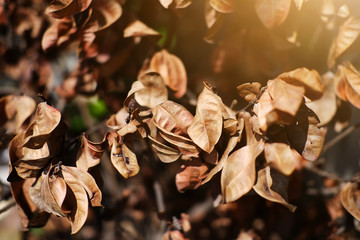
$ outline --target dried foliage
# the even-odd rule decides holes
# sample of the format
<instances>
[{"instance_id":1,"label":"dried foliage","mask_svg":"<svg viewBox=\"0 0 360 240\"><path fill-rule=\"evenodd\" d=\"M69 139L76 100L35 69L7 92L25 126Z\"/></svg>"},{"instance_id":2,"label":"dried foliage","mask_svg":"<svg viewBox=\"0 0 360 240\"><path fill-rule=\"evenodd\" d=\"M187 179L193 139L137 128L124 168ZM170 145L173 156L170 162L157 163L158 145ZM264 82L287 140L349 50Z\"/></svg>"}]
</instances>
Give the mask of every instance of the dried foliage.
<instances>
[{"instance_id":1,"label":"dried foliage","mask_svg":"<svg viewBox=\"0 0 360 240\"><path fill-rule=\"evenodd\" d=\"M349 230L344 209L360 222L358 179L354 170L346 176L330 173L326 167L332 146L360 126L350 122L350 114L360 108L359 40L360 22L355 1L256 0L252 1L216 0L193 1L189 0L55 0L51 1L35 0L18 1L0 0L0 66L2 70L0 92L0 149L9 151L10 171L7 177L23 229L50 225L57 215L72 234L81 233L91 219L101 225L97 230L105 231L106 220L116 221L120 232L116 237L123 239L142 239L148 237L156 239L342 239L359 236L358 230ZM325 144L325 138L336 132L342 132ZM316 188L316 203L310 199L314 184ZM300 212L294 215L282 211L287 209ZM326 210L319 210L317 204Z\"/></svg>"}]
</instances>

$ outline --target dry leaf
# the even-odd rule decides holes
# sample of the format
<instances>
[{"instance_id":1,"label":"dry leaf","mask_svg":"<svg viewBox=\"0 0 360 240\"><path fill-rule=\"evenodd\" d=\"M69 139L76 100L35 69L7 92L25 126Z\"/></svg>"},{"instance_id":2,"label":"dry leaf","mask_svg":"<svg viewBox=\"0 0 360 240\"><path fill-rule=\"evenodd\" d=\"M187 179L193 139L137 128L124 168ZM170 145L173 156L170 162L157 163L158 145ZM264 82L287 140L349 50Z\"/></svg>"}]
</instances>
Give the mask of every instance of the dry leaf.
<instances>
[{"instance_id":1,"label":"dry leaf","mask_svg":"<svg viewBox=\"0 0 360 240\"><path fill-rule=\"evenodd\" d=\"M306 103L306 106L312 110L318 117L320 121L320 125L323 126L330 122L332 120L336 113L337 107L336 99L336 95L334 91L335 87L334 86L334 77L333 73L329 72L326 72L322 77L322 82L324 87L324 91L323 95L320 99Z\"/></svg>"},{"instance_id":2,"label":"dry leaf","mask_svg":"<svg viewBox=\"0 0 360 240\"><path fill-rule=\"evenodd\" d=\"M278 76L278 78L285 81L290 84L297 86L301 86L305 88L305 96L312 100L320 99L323 93L323 86L321 82L321 78L317 71L315 70L311 70L311 71L306 68L299 68L292 71L283 73Z\"/></svg>"},{"instance_id":3,"label":"dry leaf","mask_svg":"<svg viewBox=\"0 0 360 240\"><path fill-rule=\"evenodd\" d=\"M141 76L139 80L142 84L144 87L134 93L134 97L137 102L142 106L147 106L145 107L153 108L162 103L166 101L168 97L168 92L163 80L161 76L157 73L151 72L152 73L147 73Z\"/></svg>"},{"instance_id":4,"label":"dry leaf","mask_svg":"<svg viewBox=\"0 0 360 240\"><path fill-rule=\"evenodd\" d=\"M83 133L81 140L81 146L79 150L77 155L76 166L80 169L84 171L88 171L88 169L95 166L100 163L100 158L105 151L108 146L107 145L107 136L106 134L103 140L103 141L99 143L95 143L88 140L87 136Z\"/></svg>"},{"instance_id":5,"label":"dry leaf","mask_svg":"<svg viewBox=\"0 0 360 240\"><path fill-rule=\"evenodd\" d=\"M209 2L210 6L214 8L217 11L221 13L229 13L234 11L235 5L235 0L210 0Z\"/></svg>"},{"instance_id":6,"label":"dry leaf","mask_svg":"<svg viewBox=\"0 0 360 240\"><path fill-rule=\"evenodd\" d=\"M125 38L130 37L137 37L152 36L156 36L160 35L159 33L151 28L150 28L145 24L142 22L138 20L135 21L130 24L130 25L125 28L124 32L124 36Z\"/></svg>"},{"instance_id":7,"label":"dry leaf","mask_svg":"<svg viewBox=\"0 0 360 240\"><path fill-rule=\"evenodd\" d=\"M186 162L186 164L182 166L182 168L180 172L176 174L176 185L179 192L182 192L189 189L194 189L198 188L201 184L201 181L205 178L209 168L206 164L202 163L202 161L198 159L193 159L190 161Z\"/></svg>"},{"instance_id":8,"label":"dry leaf","mask_svg":"<svg viewBox=\"0 0 360 240\"><path fill-rule=\"evenodd\" d=\"M69 17L65 18L63 18L56 21L46 30L42 38L41 45L43 50L46 51L50 48L53 47L57 47L66 42L70 40L71 36L76 33L77 29L76 28L76 24L73 18Z\"/></svg>"},{"instance_id":9,"label":"dry leaf","mask_svg":"<svg viewBox=\"0 0 360 240\"><path fill-rule=\"evenodd\" d=\"M175 134L187 134L187 130L194 118L190 112L185 108L179 104L168 100L152 109L151 110L155 124Z\"/></svg>"},{"instance_id":10,"label":"dry leaf","mask_svg":"<svg viewBox=\"0 0 360 240\"><path fill-rule=\"evenodd\" d=\"M267 163L268 163L275 168L281 172L286 175L290 175L295 169L298 163L302 158L299 154L299 153L292 149L291 149L289 145L284 143L279 143L276 142L272 143L266 143L265 145L264 152Z\"/></svg>"},{"instance_id":11,"label":"dry leaf","mask_svg":"<svg viewBox=\"0 0 360 240\"><path fill-rule=\"evenodd\" d=\"M246 101L250 102L255 100L260 92L261 84L262 83L257 82L254 82L250 83L245 83L238 86L237 85L237 90L240 97L244 98Z\"/></svg>"},{"instance_id":12,"label":"dry leaf","mask_svg":"<svg viewBox=\"0 0 360 240\"><path fill-rule=\"evenodd\" d=\"M223 168L221 176L221 187L224 198L224 202L231 202L237 200L251 190L255 182L256 177L255 162L257 157L263 150L264 144L260 143L256 145L248 145L241 148L232 153L226 161Z\"/></svg>"},{"instance_id":13,"label":"dry leaf","mask_svg":"<svg viewBox=\"0 0 360 240\"><path fill-rule=\"evenodd\" d=\"M112 146L111 153L111 161L113 165L121 175L125 178L131 177L136 175L139 171L139 167L136 156L134 152L133 146L131 142L127 141L125 141L120 135L114 142Z\"/></svg>"},{"instance_id":14,"label":"dry leaf","mask_svg":"<svg viewBox=\"0 0 360 240\"><path fill-rule=\"evenodd\" d=\"M325 139L325 129L322 127L318 127L319 121L315 114L308 108L304 104L300 109L295 119L295 123L289 126L286 126L287 135L291 147L298 151L304 159L311 161L315 161L319 157L323 147Z\"/></svg>"},{"instance_id":15,"label":"dry leaf","mask_svg":"<svg viewBox=\"0 0 360 240\"><path fill-rule=\"evenodd\" d=\"M360 76L359 72L349 63L345 63L344 71L345 79L343 79L344 89L346 97L347 100L353 105L358 108L360 108Z\"/></svg>"},{"instance_id":16,"label":"dry leaf","mask_svg":"<svg viewBox=\"0 0 360 240\"><path fill-rule=\"evenodd\" d=\"M218 141L221 135L223 122L221 108L218 101L217 96L206 85L198 98L198 102L196 110L196 114L191 124L188 129L188 134L195 144L205 151L209 153L213 150L215 145Z\"/></svg>"},{"instance_id":17,"label":"dry leaf","mask_svg":"<svg viewBox=\"0 0 360 240\"><path fill-rule=\"evenodd\" d=\"M45 12L52 17L57 18L64 18L70 16L72 16L85 10L86 10L93 1L91 0L53 0L46 9Z\"/></svg>"},{"instance_id":18,"label":"dry leaf","mask_svg":"<svg viewBox=\"0 0 360 240\"><path fill-rule=\"evenodd\" d=\"M185 94L187 86L187 79L186 70L184 65L180 59L176 56L170 53L164 49L154 54L150 61L149 70L159 73L162 77L166 85L170 87L171 89L175 91L175 97L178 98L182 97Z\"/></svg>"},{"instance_id":19,"label":"dry leaf","mask_svg":"<svg viewBox=\"0 0 360 240\"><path fill-rule=\"evenodd\" d=\"M353 17L349 17L348 19L344 21L342 25L340 26L339 31L334 41L333 42L329 52L328 59L328 65L330 69L335 63L336 59L348 49L355 41L358 37L360 32L360 19L355 18Z\"/></svg>"},{"instance_id":20,"label":"dry leaf","mask_svg":"<svg viewBox=\"0 0 360 240\"><path fill-rule=\"evenodd\" d=\"M287 197L286 191L287 189L287 178L285 181L283 180L284 176L282 176L279 174L273 175L271 171L269 166L266 167L258 171L257 176L257 181L253 188L259 195L266 199L270 201L279 203L285 206L292 212L294 212L296 208L296 206L289 204L286 199ZM280 191L273 190L272 187L274 188L275 184L276 186Z\"/></svg>"},{"instance_id":21,"label":"dry leaf","mask_svg":"<svg viewBox=\"0 0 360 240\"><path fill-rule=\"evenodd\" d=\"M156 152L160 160L165 163L170 163L175 161L179 159L181 155L179 151L160 142L155 139L149 135L148 138L151 142L151 144L153 148Z\"/></svg>"},{"instance_id":22,"label":"dry leaf","mask_svg":"<svg viewBox=\"0 0 360 240\"><path fill-rule=\"evenodd\" d=\"M343 206L353 217L360 221L360 210L356 201L355 200L355 192L357 192L357 189L358 183L347 182L343 187L340 194L340 199Z\"/></svg>"},{"instance_id":23,"label":"dry leaf","mask_svg":"<svg viewBox=\"0 0 360 240\"><path fill-rule=\"evenodd\" d=\"M269 29L271 29L283 23L287 17L290 9L291 1L292 0L255 0L255 9L258 16L264 25Z\"/></svg>"},{"instance_id":24,"label":"dry leaf","mask_svg":"<svg viewBox=\"0 0 360 240\"><path fill-rule=\"evenodd\" d=\"M120 4L117 0L97 0L92 2L90 6L92 10L92 14L89 19L84 28L87 31L92 32L99 31L108 27L115 22L121 17L122 13L122 8Z\"/></svg>"}]
</instances>

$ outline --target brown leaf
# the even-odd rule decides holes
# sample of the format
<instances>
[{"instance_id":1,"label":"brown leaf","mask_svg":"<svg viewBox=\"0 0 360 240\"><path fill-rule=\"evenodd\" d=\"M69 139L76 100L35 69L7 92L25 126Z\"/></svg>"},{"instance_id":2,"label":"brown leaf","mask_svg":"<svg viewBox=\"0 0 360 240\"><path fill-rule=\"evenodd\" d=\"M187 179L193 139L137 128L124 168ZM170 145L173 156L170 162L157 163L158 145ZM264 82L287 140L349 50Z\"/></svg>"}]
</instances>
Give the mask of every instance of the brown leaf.
<instances>
[{"instance_id":1,"label":"brown leaf","mask_svg":"<svg viewBox=\"0 0 360 240\"><path fill-rule=\"evenodd\" d=\"M149 70L159 73L162 77L166 85L170 87L171 89L175 91L175 97L178 98L182 97L185 94L187 86L187 79L186 70L184 65L181 60L176 56L170 53L164 49L154 54L150 61Z\"/></svg>"},{"instance_id":2,"label":"brown leaf","mask_svg":"<svg viewBox=\"0 0 360 240\"><path fill-rule=\"evenodd\" d=\"M35 101L31 98L27 96L19 96L10 95L0 98L0 128L4 125L7 130L15 133L19 131L22 125L25 121L31 115L35 109L36 105Z\"/></svg>"},{"instance_id":3,"label":"brown leaf","mask_svg":"<svg viewBox=\"0 0 360 240\"><path fill-rule=\"evenodd\" d=\"M163 128L159 126L157 126L160 135L164 140L177 147L183 155L186 155L186 157L196 157L199 153L199 148L198 150L196 146L192 141L192 140L186 137L172 133Z\"/></svg>"},{"instance_id":4,"label":"brown leaf","mask_svg":"<svg viewBox=\"0 0 360 240\"><path fill-rule=\"evenodd\" d=\"M315 161L319 157L323 147L325 139L325 129L322 127L318 127L319 121L315 114L309 109L304 105L300 109L295 119L295 123L289 126L286 126L287 135L291 147L298 151L304 159L311 161Z\"/></svg>"},{"instance_id":5,"label":"brown leaf","mask_svg":"<svg viewBox=\"0 0 360 240\"><path fill-rule=\"evenodd\" d=\"M355 196L358 191L357 186L358 188L358 183L347 182L343 187L341 191L340 196L341 203L346 210L355 218L358 220L360 220L360 210L355 200Z\"/></svg>"},{"instance_id":6,"label":"brown leaf","mask_svg":"<svg viewBox=\"0 0 360 240\"><path fill-rule=\"evenodd\" d=\"M174 0L159 0L159 1L164 8L168 8L173 1Z\"/></svg>"},{"instance_id":7,"label":"brown leaf","mask_svg":"<svg viewBox=\"0 0 360 240\"><path fill-rule=\"evenodd\" d=\"M223 14L214 9L210 4L210 0L206 0L205 5L205 17L206 23L208 28L211 28L218 20Z\"/></svg>"},{"instance_id":8,"label":"brown leaf","mask_svg":"<svg viewBox=\"0 0 360 240\"><path fill-rule=\"evenodd\" d=\"M111 161L113 165L121 175L125 178L131 177L136 175L139 171L139 167L132 143L128 141L124 141L123 137L119 136L115 142L113 143L111 151Z\"/></svg>"},{"instance_id":9,"label":"brown leaf","mask_svg":"<svg viewBox=\"0 0 360 240\"><path fill-rule=\"evenodd\" d=\"M211 7L212 7L217 11L223 13L229 13L234 11L235 5L235 0L210 0L209 2Z\"/></svg>"},{"instance_id":10,"label":"brown leaf","mask_svg":"<svg viewBox=\"0 0 360 240\"><path fill-rule=\"evenodd\" d=\"M62 173L65 181L69 188L73 194L75 199L75 205L71 210L70 208L70 213L67 213L67 217L71 223L71 233L74 234L78 232L81 229L85 222L87 218L88 212L88 199L87 194L84 188L74 176L69 172L63 169ZM71 205L74 203L70 203Z\"/></svg>"},{"instance_id":11,"label":"brown leaf","mask_svg":"<svg viewBox=\"0 0 360 240\"><path fill-rule=\"evenodd\" d=\"M352 17L349 17L348 19L343 22L339 29L339 31L337 35L335 40L333 42L329 52L328 59L328 66L331 68L335 63L336 59L346 51L355 41L358 37L360 33L360 19Z\"/></svg>"},{"instance_id":12,"label":"brown leaf","mask_svg":"<svg viewBox=\"0 0 360 240\"><path fill-rule=\"evenodd\" d=\"M90 200L92 207L101 206L102 194L99 188L96 183L95 179L87 172L83 170L76 167L74 167L62 165L61 168L64 172L69 173L78 183L81 186L85 189ZM68 182L64 174L64 176L66 183Z\"/></svg>"},{"instance_id":13,"label":"brown leaf","mask_svg":"<svg viewBox=\"0 0 360 240\"><path fill-rule=\"evenodd\" d=\"M338 97L342 100L344 101L348 101L346 96L345 89L345 83L346 79L345 72L345 67L342 65L338 65L336 74L334 80L334 90L337 96Z\"/></svg>"},{"instance_id":14,"label":"brown leaf","mask_svg":"<svg viewBox=\"0 0 360 240\"><path fill-rule=\"evenodd\" d=\"M336 99L336 95L334 91L334 76L330 71L322 76L322 82L324 87L324 91L323 95L320 99L306 103L306 106L312 110L318 117L320 121L320 125L323 126L330 122L332 120L336 113L337 107Z\"/></svg>"},{"instance_id":15,"label":"brown leaf","mask_svg":"<svg viewBox=\"0 0 360 240\"><path fill-rule=\"evenodd\" d=\"M22 227L25 229L32 227L43 227L47 222L51 214L49 213L37 208L31 200L29 193L29 189L36 179L34 178L29 178L27 179L14 182L10 182L10 186L12 195L16 203L17 209L19 214Z\"/></svg>"},{"instance_id":16,"label":"brown leaf","mask_svg":"<svg viewBox=\"0 0 360 240\"><path fill-rule=\"evenodd\" d=\"M92 2L90 6L92 10L92 14L90 18L84 27L85 30L89 32L95 32L99 31L108 27L118 20L121 17L122 13L122 8L120 4L117 0L97 0Z\"/></svg>"},{"instance_id":17,"label":"brown leaf","mask_svg":"<svg viewBox=\"0 0 360 240\"><path fill-rule=\"evenodd\" d=\"M288 83L277 78L278 79L270 80L267 82L269 94L271 97L274 108L283 112L290 114L291 116L295 116L300 106L303 101L304 88L288 84Z\"/></svg>"},{"instance_id":18,"label":"brown leaf","mask_svg":"<svg viewBox=\"0 0 360 240\"><path fill-rule=\"evenodd\" d=\"M256 96L260 93L261 83L257 82L253 82L251 83L245 83L238 86L237 85L237 90L240 97L244 98L245 100L249 102L253 101L258 97Z\"/></svg>"},{"instance_id":19,"label":"brown leaf","mask_svg":"<svg viewBox=\"0 0 360 240\"><path fill-rule=\"evenodd\" d=\"M187 134L187 130L194 118L190 112L185 108L179 104L168 100L152 109L151 110L155 124L175 134Z\"/></svg>"},{"instance_id":20,"label":"brown leaf","mask_svg":"<svg viewBox=\"0 0 360 240\"><path fill-rule=\"evenodd\" d=\"M274 175L271 170L269 166L268 166L258 171L257 176L257 181L253 188L259 195L266 199L270 201L279 203L285 206L292 212L294 212L297 206L292 205L287 202L287 196L286 192L287 188L287 178L279 174ZM276 186L279 191L272 189Z\"/></svg>"},{"instance_id":21,"label":"brown leaf","mask_svg":"<svg viewBox=\"0 0 360 240\"><path fill-rule=\"evenodd\" d=\"M73 34L77 31L75 22L73 18L67 17L68 18L63 18L56 21L46 30L42 38L41 45L43 50L46 51L50 48L59 46L66 42L70 40Z\"/></svg>"},{"instance_id":22,"label":"brown leaf","mask_svg":"<svg viewBox=\"0 0 360 240\"><path fill-rule=\"evenodd\" d=\"M148 137L151 142L152 147L154 148L159 158L162 162L169 163L173 162L179 159L181 155L180 151L166 145L158 141L149 135Z\"/></svg>"},{"instance_id":23,"label":"brown leaf","mask_svg":"<svg viewBox=\"0 0 360 240\"><path fill-rule=\"evenodd\" d=\"M106 142L107 137L106 134L102 142L98 143L95 143L88 140L87 136L83 133L81 140L81 146L79 150L77 155L76 166L80 169L86 171L90 168L95 166L100 163L100 158L105 151L107 147L107 140Z\"/></svg>"},{"instance_id":24,"label":"brown leaf","mask_svg":"<svg viewBox=\"0 0 360 240\"><path fill-rule=\"evenodd\" d=\"M238 199L251 190L255 182L256 177L255 162L257 157L263 150L263 143L260 143L256 145L248 145L239 149L232 153L226 161L223 168L221 176L221 187L224 198L224 202L230 202L234 201Z\"/></svg>"},{"instance_id":25,"label":"brown leaf","mask_svg":"<svg viewBox=\"0 0 360 240\"><path fill-rule=\"evenodd\" d=\"M288 175L292 174L298 164L298 163L302 158L299 154L299 153L292 149L291 149L289 145L284 143L279 143L275 142L273 143L266 143L265 145L264 152L267 163L268 163L276 169L283 173L283 174Z\"/></svg>"},{"instance_id":26,"label":"brown leaf","mask_svg":"<svg viewBox=\"0 0 360 240\"><path fill-rule=\"evenodd\" d=\"M278 26L284 22L288 15L290 9L291 1L292 0L256 0L255 3L255 9L258 16L264 25L269 29L271 29Z\"/></svg>"},{"instance_id":27,"label":"brown leaf","mask_svg":"<svg viewBox=\"0 0 360 240\"><path fill-rule=\"evenodd\" d=\"M124 36L125 38L130 37L135 37L154 36L159 36L160 34L156 31L149 27L145 24L139 20L137 20L133 22L124 29Z\"/></svg>"},{"instance_id":28,"label":"brown leaf","mask_svg":"<svg viewBox=\"0 0 360 240\"><path fill-rule=\"evenodd\" d=\"M346 95L346 99L353 105L358 108L360 108L360 73L348 62L347 62L344 67L344 71L345 77L343 80L345 95Z\"/></svg>"},{"instance_id":29,"label":"brown leaf","mask_svg":"<svg viewBox=\"0 0 360 240\"><path fill-rule=\"evenodd\" d=\"M144 87L135 92L134 95L135 100L142 106L147 106L145 107L153 108L160 104L164 102L168 99L168 92L165 84L162 78L158 73L151 72L145 74L141 76L139 80Z\"/></svg>"},{"instance_id":30,"label":"brown leaf","mask_svg":"<svg viewBox=\"0 0 360 240\"><path fill-rule=\"evenodd\" d=\"M202 161L198 159L193 159L193 160L186 162L186 164L182 166L182 168L180 172L176 174L176 185L179 192L182 192L189 189L194 189L198 188L201 184L201 181L205 178L209 168L206 164L202 163Z\"/></svg>"},{"instance_id":31,"label":"brown leaf","mask_svg":"<svg viewBox=\"0 0 360 240\"><path fill-rule=\"evenodd\" d=\"M234 149L242 135L242 131L239 132L239 133L233 136L231 136L227 144L227 146L219 161L214 168L212 168L203 181L202 184L204 184L211 180L212 177L223 169L223 167L225 164L229 156L229 155Z\"/></svg>"},{"instance_id":32,"label":"brown leaf","mask_svg":"<svg viewBox=\"0 0 360 240\"><path fill-rule=\"evenodd\" d=\"M51 168L47 167L48 168L45 168L41 175L37 180L35 184L29 189L29 194L33 202L38 208L50 213L51 213L57 216L65 216L65 214L61 208L62 201L61 203L57 202L57 201L52 192L50 186L50 180L54 181L55 180L57 176L52 176L52 178L49 177ZM66 185L65 188L65 192L61 191L65 194L63 197L57 195L57 199L64 199L66 194L66 188Z\"/></svg>"},{"instance_id":33,"label":"brown leaf","mask_svg":"<svg viewBox=\"0 0 360 240\"><path fill-rule=\"evenodd\" d=\"M315 100L321 98L323 93L323 87L320 76L316 70L311 70L311 71L306 68L299 68L292 71L283 73L277 77L285 81L290 84L297 86L301 86L305 88L305 96L312 100Z\"/></svg>"},{"instance_id":34,"label":"brown leaf","mask_svg":"<svg viewBox=\"0 0 360 240\"><path fill-rule=\"evenodd\" d=\"M87 9L92 2L92 0L53 0L46 9L45 12L52 17L57 18L64 18L70 16L72 16L83 11Z\"/></svg>"},{"instance_id":35,"label":"brown leaf","mask_svg":"<svg viewBox=\"0 0 360 240\"><path fill-rule=\"evenodd\" d=\"M209 153L213 150L215 145L218 141L221 135L223 122L221 108L218 101L217 97L212 90L205 86L203 90L200 94L198 98L198 103L196 109L196 114L191 124L188 129L188 134L195 144L197 144L200 148Z\"/></svg>"}]
</instances>

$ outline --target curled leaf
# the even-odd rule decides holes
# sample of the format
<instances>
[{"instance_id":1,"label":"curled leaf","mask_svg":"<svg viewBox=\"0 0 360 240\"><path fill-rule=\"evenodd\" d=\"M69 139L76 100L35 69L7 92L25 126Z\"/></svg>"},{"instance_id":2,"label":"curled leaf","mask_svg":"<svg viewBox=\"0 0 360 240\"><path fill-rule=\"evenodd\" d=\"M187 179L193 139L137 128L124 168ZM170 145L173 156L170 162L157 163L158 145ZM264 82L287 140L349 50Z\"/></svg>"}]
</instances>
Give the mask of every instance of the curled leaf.
<instances>
[{"instance_id":1,"label":"curled leaf","mask_svg":"<svg viewBox=\"0 0 360 240\"><path fill-rule=\"evenodd\" d=\"M168 92L165 84L162 78L158 73L151 72L145 74L140 77L139 81L144 87L145 88L141 88L134 93L134 97L137 102L142 106L147 106L145 107L153 108L162 103L166 101L168 97Z\"/></svg>"},{"instance_id":2,"label":"curled leaf","mask_svg":"<svg viewBox=\"0 0 360 240\"><path fill-rule=\"evenodd\" d=\"M72 16L83 11L87 9L92 2L92 0L53 0L46 9L45 12L52 17L57 18L62 18L70 16Z\"/></svg>"},{"instance_id":3,"label":"curled leaf","mask_svg":"<svg viewBox=\"0 0 360 240\"><path fill-rule=\"evenodd\" d=\"M235 0L210 0L209 2L211 7L212 7L217 11L223 13L229 13L234 11L235 5Z\"/></svg>"},{"instance_id":4,"label":"curled leaf","mask_svg":"<svg viewBox=\"0 0 360 240\"><path fill-rule=\"evenodd\" d=\"M340 196L341 203L346 210L355 218L358 220L360 220L360 210L355 200L355 195L357 191L357 189L358 183L354 183L348 182L343 187L341 191Z\"/></svg>"},{"instance_id":5,"label":"curled leaf","mask_svg":"<svg viewBox=\"0 0 360 240\"><path fill-rule=\"evenodd\" d=\"M156 36L160 35L158 32L149 27L145 24L142 22L138 20L135 21L130 24L130 25L125 28L124 32L124 36L125 38L130 37L137 37L152 36Z\"/></svg>"},{"instance_id":6,"label":"curled leaf","mask_svg":"<svg viewBox=\"0 0 360 240\"><path fill-rule=\"evenodd\" d=\"M193 160L186 162L186 164L182 166L182 168L180 172L176 174L176 185L179 192L182 192L189 189L194 189L198 188L201 184L201 181L205 178L209 168L206 164L202 163L199 159L193 159Z\"/></svg>"}]
</instances>

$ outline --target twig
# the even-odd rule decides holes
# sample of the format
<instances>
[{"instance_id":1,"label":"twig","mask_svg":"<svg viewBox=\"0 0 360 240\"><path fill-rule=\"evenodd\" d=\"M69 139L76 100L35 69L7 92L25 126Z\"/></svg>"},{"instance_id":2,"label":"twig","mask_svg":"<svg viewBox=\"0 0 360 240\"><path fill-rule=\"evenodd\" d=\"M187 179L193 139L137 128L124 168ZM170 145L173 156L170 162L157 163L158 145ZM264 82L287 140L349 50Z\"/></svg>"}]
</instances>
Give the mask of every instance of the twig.
<instances>
[{"instance_id":1,"label":"twig","mask_svg":"<svg viewBox=\"0 0 360 240\"><path fill-rule=\"evenodd\" d=\"M360 127L360 123L358 123L351 126L344 131L339 134L328 142L328 143L325 144L323 148L322 153L323 154L329 150L332 147L338 143L343 139L353 132L355 130Z\"/></svg>"},{"instance_id":2,"label":"twig","mask_svg":"<svg viewBox=\"0 0 360 240\"><path fill-rule=\"evenodd\" d=\"M265 91L266 91L267 87L268 86L265 86L261 88L259 93L257 95L255 99L254 99L250 102L243 108L237 113L248 111L247 110L247 109L254 105L260 98Z\"/></svg>"},{"instance_id":3,"label":"twig","mask_svg":"<svg viewBox=\"0 0 360 240\"><path fill-rule=\"evenodd\" d=\"M157 208L159 213L164 213L166 209L165 208L164 200L162 191L160 183L156 180L155 180L153 184L153 187L155 195L156 202Z\"/></svg>"},{"instance_id":4,"label":"twig","mask_svg":"<svg viewBox=\"0 0 360 240\"><path fill-rule=\"evenodd\" d=\"M14 200L11 200L9 203L2 208L0 210L0 214L1 214L7 211L12 208L16 204Z\"/></svg>"}]
</instances>

